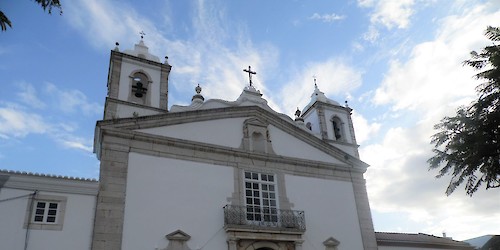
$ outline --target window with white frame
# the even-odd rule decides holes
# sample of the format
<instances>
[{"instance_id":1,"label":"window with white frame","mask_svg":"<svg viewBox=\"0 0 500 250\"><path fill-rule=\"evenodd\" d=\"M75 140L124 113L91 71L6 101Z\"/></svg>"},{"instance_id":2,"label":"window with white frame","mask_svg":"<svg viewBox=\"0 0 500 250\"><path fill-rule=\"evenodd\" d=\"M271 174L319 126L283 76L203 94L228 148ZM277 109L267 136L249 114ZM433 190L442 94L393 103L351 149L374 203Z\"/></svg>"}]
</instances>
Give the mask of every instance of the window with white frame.
<instances>
[{"instance_id":1,"label":"window with white frame","mask_svg":"<svg viewBox=\"0 0 500 250\"><path fill-rule=\"evenodd\" d=\"M53 224L57 223L57 219L59 204L58 202L48 201L35 201L35 207L33 213L32 222L35 223L48 223Z\"/></svg>"},{"instance_id":2,"label":"window with white frame","mask_svg":"<svg viewBox=\"0 0 500 250\"><path fill-rule=\"evenodd\" d=\"M37 194L28 202L28 206L25 219L24 228L44 230L62 230L64 222L64 218L66 207L67 197L61 196L49 195L41 194Z\"/></svg>"},{"instance_id":3,"label":"window with white frame","mask_svg":"<svg viewBox=\"0 0 500 250\"><path fill-rule=\"evenodd\" d=\"M246 171L244 172L245 194L246 216L248 221L278 222L276 180L274 174L269 174Z\"/></svg>"}]
</instances>

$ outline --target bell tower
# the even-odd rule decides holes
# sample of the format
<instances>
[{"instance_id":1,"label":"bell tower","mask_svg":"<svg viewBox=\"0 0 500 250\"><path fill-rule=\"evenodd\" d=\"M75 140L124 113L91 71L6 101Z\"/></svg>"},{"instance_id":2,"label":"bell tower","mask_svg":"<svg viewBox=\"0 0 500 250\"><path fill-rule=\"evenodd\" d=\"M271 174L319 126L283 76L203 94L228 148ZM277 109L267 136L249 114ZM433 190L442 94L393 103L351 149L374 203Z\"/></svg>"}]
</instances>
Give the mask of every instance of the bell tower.
<instances>
[{"instance_id":1,"label":"bell tower","mask_svg":"<svg viewBox=\"0 0 500 250\"><path fill-rule=\"evenodd\" d=\"M311 97L311 101L303 110L301 118L303 118L305 125L311 132L315 134L321 139L337 147L352 156L359 158L358 147L355 136L353 124L351 116L352 109L346 105L342 106L337 102L326 97L324 93L319 90L315 81L315 89Z\"/></svg>"},{"instance_id":2,"label":"bell tower","mask_svg":"<svg viewBox=\"0 0 500 250\"><path fill-rule=\"evenodd\" d=\"M104 119L112 119L150 115L168 112L168 77L171 70L171 65L169 65L166 56L163 64L158 57L149 53L149 48L144 44L143 37L144 33L141 33L141 40L130 50L120 51L117 42L115 49L111 51L107 86L108 91L105 104L104 113Z\"/></svg>"}]
</instances>

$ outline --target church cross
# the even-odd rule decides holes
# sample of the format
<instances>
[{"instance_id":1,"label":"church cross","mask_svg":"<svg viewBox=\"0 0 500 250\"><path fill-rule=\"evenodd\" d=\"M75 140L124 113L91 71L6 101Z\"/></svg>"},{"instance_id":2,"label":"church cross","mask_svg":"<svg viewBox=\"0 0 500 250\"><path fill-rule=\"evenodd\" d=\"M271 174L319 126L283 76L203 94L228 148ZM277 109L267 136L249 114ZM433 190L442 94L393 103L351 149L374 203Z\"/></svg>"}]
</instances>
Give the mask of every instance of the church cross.
<instances>
[{"instance_id":1,"label":"church cross","mask_svg":"<svg viewBox=\"0 0 500 250\"><path fill-rule=\"evenodd\" d=\"M243 69L243 71L248 73L249 75L249 83L251 87L252 85L252 74L254 75L257 73L253 71L251 71L251 66L248 66L248 71L247 69Z\"/></svg>"},{"instance_id":2,"label":"church cross","mask_svg":"<svg viewBox=\"0 0 500 250\"><path fill-rule=\"evenodd\" d=\"M143 31L142 30L139 34L141 35L141 39L143 39L143 37L147 34Z\"/></svg>"},{"instance_id":3,"label":"church cross","mask_svg":"<svg viewBox=\"0 0 500 250\"><path fill-rule=\"evenodd\" d=\"M317 89L317 82L316 84L317 79L315 74L314 76L313 74L314 84Z\"/></svg>"}]
</instances>

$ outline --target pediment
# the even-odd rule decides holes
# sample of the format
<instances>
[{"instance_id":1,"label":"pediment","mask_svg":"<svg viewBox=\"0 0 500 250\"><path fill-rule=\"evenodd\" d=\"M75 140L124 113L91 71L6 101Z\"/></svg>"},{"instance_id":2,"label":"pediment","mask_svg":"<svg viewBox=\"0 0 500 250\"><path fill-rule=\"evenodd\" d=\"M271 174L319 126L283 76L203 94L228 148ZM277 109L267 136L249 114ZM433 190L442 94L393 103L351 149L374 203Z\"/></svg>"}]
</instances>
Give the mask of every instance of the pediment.
<instances>
[{"instance_id":1,"label":"pediment","mask_svg":"<svg viewBox=\"0 0 500 250\"><path fill-rule=\"evenodd\" d=\"M339 245L340 243L339 241L332 237L329 238L323 242L323 246L324 245L327 247L335 247Z\"/></svg>"},{"instance_id":2,"label":"pediment","mask_svg":"<svg viewBox=\"0 0 500 250\"><path fill-rule=\"evenodd\" d=\"M191 237L191 236L181 230L177 230L173 232L168 234L165 236L168 240L183 241L188 241Z\"/></svg>"},{"instance_id":3,"label":"pediment","mask_svg":"<svg viewBox=\"0 0 500 250\"><path fill-rule=\"evenodd\" d=\"M205 110L200 110L162 114L144 117L99 121L97 125L97 130L103 130L110 129L116 131L118 130L128 134L132 137L136 134L146 137L150 136L156 140L163 140L176 139L195 144L197 143L224 150L244 153L249 151L258 154L270 154L278 157L297 158L309 161L314 161L341 166L349 166L361 169L366 169L368 165L338 148L316 137L312 134L298 126L292 119L287 116L266 110L256 106L245 106ZM253 147L244 147L245 126L250 127L263 128L262 133L271 150L255 152L251 151ZM98 148L99 136L96 132L95 148ZM246 137L250 139L251 135Z\"/></svg>"}]
</instances>

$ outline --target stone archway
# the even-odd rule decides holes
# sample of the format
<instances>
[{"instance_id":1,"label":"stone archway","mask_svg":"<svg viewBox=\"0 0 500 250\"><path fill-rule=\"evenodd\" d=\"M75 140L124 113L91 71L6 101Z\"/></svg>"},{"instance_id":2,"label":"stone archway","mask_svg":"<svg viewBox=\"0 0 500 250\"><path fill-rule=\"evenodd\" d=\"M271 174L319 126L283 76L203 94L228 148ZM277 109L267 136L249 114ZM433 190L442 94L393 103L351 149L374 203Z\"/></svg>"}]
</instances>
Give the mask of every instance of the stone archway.
<instances>
[{"instance_id":1,"label":"stone archway","mask_svg":"<svg viewBox=\"0 0 500 250\"><path fill-rule=\"evenodd\" d=\"M281 249L279 245L273 242L265 241L256 241L258 242L253 242L248 245L245 249L246 250L279 250Z\"/></svg>"}]
</instances>

